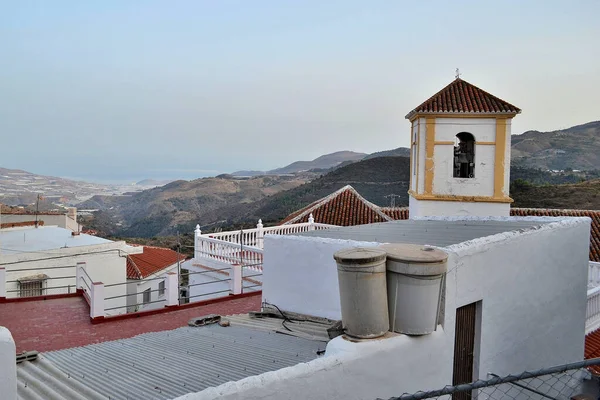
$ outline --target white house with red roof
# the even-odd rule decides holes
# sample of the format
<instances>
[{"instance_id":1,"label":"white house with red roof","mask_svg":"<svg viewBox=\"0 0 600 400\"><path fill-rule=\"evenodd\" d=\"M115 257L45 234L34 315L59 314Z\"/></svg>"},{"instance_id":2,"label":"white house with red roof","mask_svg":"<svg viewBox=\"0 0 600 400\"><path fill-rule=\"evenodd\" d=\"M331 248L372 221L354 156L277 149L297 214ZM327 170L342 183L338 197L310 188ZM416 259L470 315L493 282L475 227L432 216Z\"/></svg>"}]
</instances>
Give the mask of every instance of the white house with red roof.
<instances>
[{"instance_id":1,"label":"white house with red roof","mask_svg":"<svg viewBox=\"0 0 600 400\"><path fill-rule=\"evenodd\" d=\"M184 256L170 249L150 246L143 246L143 252L138 254L132 254L127 256L127 312L134 312L144 310L149 310L163 308L166 304L166 278L168 274L176 274L176 281L179 282L179 264L185 260Z\"/></svg>"}]
</instances>

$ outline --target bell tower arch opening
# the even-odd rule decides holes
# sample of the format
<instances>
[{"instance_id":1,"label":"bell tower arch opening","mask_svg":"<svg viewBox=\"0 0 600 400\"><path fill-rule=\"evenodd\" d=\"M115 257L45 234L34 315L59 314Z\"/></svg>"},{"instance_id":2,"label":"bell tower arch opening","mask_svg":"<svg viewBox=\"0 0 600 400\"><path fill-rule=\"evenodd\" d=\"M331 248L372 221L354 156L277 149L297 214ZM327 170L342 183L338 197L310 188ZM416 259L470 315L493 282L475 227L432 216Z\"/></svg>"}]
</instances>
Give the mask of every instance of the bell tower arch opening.
<instances>
[{"instance_id":1,"label":"bell tower arch opening","mask_svg":"<svg viewBox=\"0 0 600 400\"><path fill-rule=\"evenodd\" d=\"M453 178L475 178L475 137L470 132L459 132L456 136L454 151Z\"/></svg>"}]
</instances>

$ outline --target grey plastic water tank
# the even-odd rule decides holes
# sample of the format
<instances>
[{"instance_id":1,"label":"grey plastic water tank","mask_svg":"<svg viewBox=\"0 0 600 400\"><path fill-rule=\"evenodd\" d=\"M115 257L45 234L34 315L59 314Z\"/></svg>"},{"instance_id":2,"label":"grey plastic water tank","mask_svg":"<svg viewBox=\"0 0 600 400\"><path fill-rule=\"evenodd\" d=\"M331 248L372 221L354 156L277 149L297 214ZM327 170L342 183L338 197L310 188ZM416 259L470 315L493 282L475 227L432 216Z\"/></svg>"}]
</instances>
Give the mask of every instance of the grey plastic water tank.
<instances>
[{"instance_id":1,"label":"grey plastic water tank","mask_svg":"<svg viewBox=\"0 0 600 400\"><path fill-rule=\"evenodd\" d=\"M358 338L375 338L384 335L389 329L389 322L386 283L386 252L376 248L352 248L338 251L334 255L338 268L338 274L342 319L343 326L347 335Z\"/></svg>"},{"instance_id":2,"label":"grey plastic water tank","mask_svg":"<svg viewBox=\"0 0 600 400\"><path fill-rule=\"evenodd\" d=\"M379 247L387 253L387 286L390 327L392 331L412 335L422 335L431 333L436 329L439 310L443 276L447 271L447 254L440 250L424 246L409 244L387 244Z\"/></svg>"}]
</instances>

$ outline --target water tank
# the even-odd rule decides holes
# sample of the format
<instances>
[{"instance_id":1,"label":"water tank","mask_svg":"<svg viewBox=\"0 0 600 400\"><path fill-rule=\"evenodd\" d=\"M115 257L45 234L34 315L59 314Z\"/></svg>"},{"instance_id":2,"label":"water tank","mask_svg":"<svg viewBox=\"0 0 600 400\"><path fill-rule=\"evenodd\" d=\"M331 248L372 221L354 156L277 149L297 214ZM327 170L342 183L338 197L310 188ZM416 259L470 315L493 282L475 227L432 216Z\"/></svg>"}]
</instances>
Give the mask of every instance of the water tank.
<instances>
[{"instance_id":1,"label":"water tank","mask_svg":"<svg viewBox=\"0 0 600 400\"><path fill-rule=\"evenodd\" d=\"M442 279L447 270L447 254L443 251L426 246L407 244L387 244L379 247L387 253L387 290L389 309L390 330L400 333L412 335L422 335L431 333L435 330L438 322L442 284Z\"/></svg>"},{"instance_id":2,"label":"water tank","mask_svg":"<svg viewBox=\"0 0 600 400\"><path fill-rule=\"evenodd\" d=\"M386 251L375 248L352 248L339 251L334 254L334 259L337 261L342 320L346 335L362 339L375 338L384 335L389 329L389 323L386 284Z\"/></svg>"}]
</instances>

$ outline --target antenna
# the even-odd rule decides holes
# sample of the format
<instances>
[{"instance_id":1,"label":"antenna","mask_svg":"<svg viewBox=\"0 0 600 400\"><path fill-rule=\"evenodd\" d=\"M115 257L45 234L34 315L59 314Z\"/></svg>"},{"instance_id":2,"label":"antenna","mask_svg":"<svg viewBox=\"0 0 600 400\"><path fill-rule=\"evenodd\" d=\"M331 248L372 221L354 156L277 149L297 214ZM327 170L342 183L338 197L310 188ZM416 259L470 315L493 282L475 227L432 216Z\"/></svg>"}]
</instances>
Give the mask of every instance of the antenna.
<instances>
[{"instance_id":1,"label":"antenna","mask_svg":"<svg viewBox=\"0 0 600 400\"><path fill-rule=\"evenodd\" d=\"M390 207L394 208L395 206L395 199L401 197L401 195L394 194L390 194L383 197L388 198L390 198Z\"/></svg>"},{"instance_id":2,"label":"antenna","mask_svg":"<svg viewBox=\"0 0 600 400\"><path fill-rule=\"evenodd\" d=\"M456 73L455 78L458 79L459 79L462 74L460 72L459 68L456 68L455 73Z\"/></svg>"}]
</instances>

